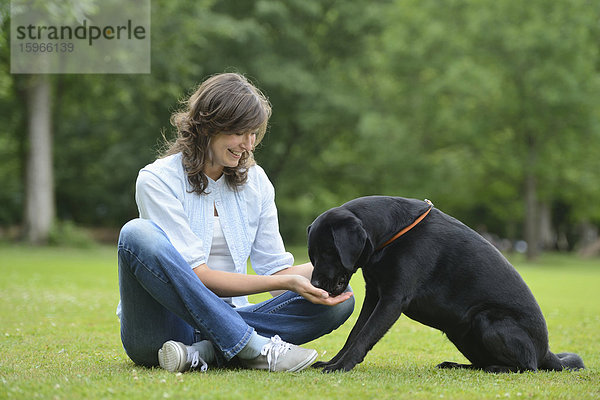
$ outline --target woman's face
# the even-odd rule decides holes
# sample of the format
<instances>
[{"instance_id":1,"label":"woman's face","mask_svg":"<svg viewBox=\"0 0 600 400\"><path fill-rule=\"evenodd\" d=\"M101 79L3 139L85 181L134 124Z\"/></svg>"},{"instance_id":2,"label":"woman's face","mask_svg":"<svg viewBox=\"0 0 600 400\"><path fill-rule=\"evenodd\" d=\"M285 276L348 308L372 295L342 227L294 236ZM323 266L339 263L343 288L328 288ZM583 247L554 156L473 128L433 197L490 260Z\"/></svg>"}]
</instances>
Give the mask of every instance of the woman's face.
<instances>
[{"instance_id":1,"label":"woman's face","mask_svg":"<svg viewBox=\"0 0 600 400\"><path fill-rule=\"evenodd\" d=\"M212 179L216 180L222 175L224 167L236 167L238 164L244 152L250 152L254 147L256 137L256 133L232 134L228 134L220 133L212 138L209 147L209 156L210 164L206 167L205 174Z\"/></svg>"}]
</instances>

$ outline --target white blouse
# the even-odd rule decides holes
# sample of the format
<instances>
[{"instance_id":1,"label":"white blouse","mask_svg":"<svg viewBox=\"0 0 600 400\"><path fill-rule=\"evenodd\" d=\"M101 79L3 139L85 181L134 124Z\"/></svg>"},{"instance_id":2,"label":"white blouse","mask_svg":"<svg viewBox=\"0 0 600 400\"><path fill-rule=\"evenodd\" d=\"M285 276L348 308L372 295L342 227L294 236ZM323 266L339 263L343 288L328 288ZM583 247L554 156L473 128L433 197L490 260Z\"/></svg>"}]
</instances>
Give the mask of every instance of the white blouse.
<instances>
[{"instance_id":1,"label":"white blouse","mask_svg":"<svg viewBox=\"0 0 600 400\"><path fill-rule=\"evenodd\" d=\"M242 186L234 190L228 186L223 175L217 182L209 178L206 193L199 195L193 192L182 163L182 157L180 153L159 159L143 168L137 178L135 196L140 218L149 219L158 225L167 235L173 245L193 269L205 262L211 269L227 264L228 271L246 274L249 259L252 268L258 275L269 275L291 266L295 262L292 254L286 251L280 234L274 189L264 170L258 164L248 168L248 181ZM223 237L225 243L217 244L215 248L216 266L212 261L208 261L212 251L215 232ZM237 307L248 304L246 296L231 298L231 304ZM221 251L228 248L228 256ZM214 218L216 208L219 219ZM218 220L220 227L215 227Z\"/></svg>"},{"instance_id":2,"label":"white blouse","mask_svg":"<svg viewBox=\"0 0 600 400\"><path fill-rule=\"evenodd\" d=\"M246 273L248 257L254 271L261 275L269 275L293 265L294 260L292 255L286 251L279 230L278 217L274 197L274 188L262 168L256 165L249 168L247 182L237 190L229 187L223 176L216 181L209 178L206 194L199 195L193 192L185 173L180 153L157 160L140 171L136 184L136 200L141 218L152 220L166 233L173 245L192 268L207 262L211 247L214 230L214 213L215 207L220 218L220 223L235 265L235 272Z\"/></svg>"}]
</instances>

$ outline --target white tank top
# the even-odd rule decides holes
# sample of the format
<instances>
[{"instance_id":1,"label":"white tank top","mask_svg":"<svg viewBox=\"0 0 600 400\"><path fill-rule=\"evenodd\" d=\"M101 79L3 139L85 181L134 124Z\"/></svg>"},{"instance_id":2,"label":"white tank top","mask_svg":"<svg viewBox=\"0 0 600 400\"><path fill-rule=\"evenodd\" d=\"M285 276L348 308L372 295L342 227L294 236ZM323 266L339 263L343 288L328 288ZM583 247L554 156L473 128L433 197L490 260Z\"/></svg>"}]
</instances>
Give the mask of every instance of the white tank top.
<instances>
[{"instance_id":1,"label":"white tank top","mask_svg":"<svg viewBox=\"0 0 600 400\"><path fill-rule=\"evenodd\" d=\"M235 266L224 235L218 216L215 216L213 226L213 236L211 248L207 264L210 269L231 272L235 272Z\"/></svg>"},{"instance_id":2,"label":"white tank top","mask_svg":"<svg viewBox=\"0 0 600 400\"><path fill-rule=\"evenodd\" d=\"M207 262L208 267L213 270L217 270L236 273L235 265L227 244L218 215L215 216L213 226L213 236L210 253ZM235 307L242 307L251 304L248 300L248 296L239 296L235 297L220 297L226 302Z\"/></svg>"}]
</instances>

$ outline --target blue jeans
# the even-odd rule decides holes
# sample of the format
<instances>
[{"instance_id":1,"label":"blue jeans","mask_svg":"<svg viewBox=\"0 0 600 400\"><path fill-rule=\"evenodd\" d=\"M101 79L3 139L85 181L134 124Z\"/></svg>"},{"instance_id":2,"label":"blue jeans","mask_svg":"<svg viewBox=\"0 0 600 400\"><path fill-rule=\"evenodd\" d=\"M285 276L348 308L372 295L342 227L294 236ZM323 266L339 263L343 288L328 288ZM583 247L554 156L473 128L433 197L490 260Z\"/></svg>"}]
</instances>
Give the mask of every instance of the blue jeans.
<instances>
[{"instance_id":1,"label":"blue jeans","mask_svg":"<svg viewBox=\"0 0 600 400\"><path fill-rule=\"evenodd\" d=\"M164 342L174 339L188 345L201 340L210 340L215 347L218 363L223 364L234 357L248 342L254 329L259 335L270 337L277 334L285 341L296 344L306 343L330 332L339 327L352 313L354 306L354 297L336 306L315 305L297 294L289 291L259 304L238 308L232 307L206 288L187 263L172 245L164 231L151 221L142 219L135 219L125 224L121 231L118 246L119 280L121 304L121 339L127 355L137 364L147 366L158 366L157 352Z\"/></svg>"}]
</instances>

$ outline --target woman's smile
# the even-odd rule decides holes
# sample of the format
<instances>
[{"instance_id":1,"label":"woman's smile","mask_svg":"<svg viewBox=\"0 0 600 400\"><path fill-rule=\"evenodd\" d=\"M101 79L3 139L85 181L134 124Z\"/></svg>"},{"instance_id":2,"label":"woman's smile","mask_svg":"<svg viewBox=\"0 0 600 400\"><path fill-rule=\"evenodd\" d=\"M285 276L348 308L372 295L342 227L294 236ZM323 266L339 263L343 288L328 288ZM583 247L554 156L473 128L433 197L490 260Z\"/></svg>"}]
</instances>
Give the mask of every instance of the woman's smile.
<instances>
[{"instance_id":1,"label":"woman's smile","mask_svg":"<svg viewBox=\"0 0 600 400\"><path fill-rule=\"evenodd\" d=\"M237 159L239 159L243 153L244 152L237 152L231 149L228 149L229 152Z\"/></svg>"},{"instance_id":2,"label":"woman's smile","mask_svg":"<svg viewBox=\"0 0 600 400\"><path fill-rule=\"evenodd\" d=\"M212 179L216 180L222 175L224 167L237 167L242 156L253 149L256 139L256 133L232 134L228 134L222 133L217 135L213 138L209 147L209 156L211 163L205 169L205 174Z\"/></svg>"}]
</instances>

